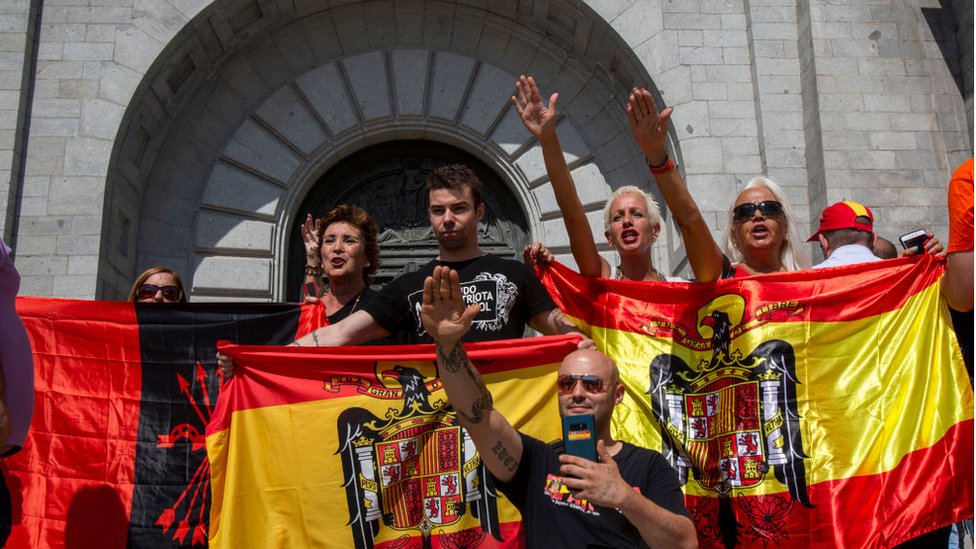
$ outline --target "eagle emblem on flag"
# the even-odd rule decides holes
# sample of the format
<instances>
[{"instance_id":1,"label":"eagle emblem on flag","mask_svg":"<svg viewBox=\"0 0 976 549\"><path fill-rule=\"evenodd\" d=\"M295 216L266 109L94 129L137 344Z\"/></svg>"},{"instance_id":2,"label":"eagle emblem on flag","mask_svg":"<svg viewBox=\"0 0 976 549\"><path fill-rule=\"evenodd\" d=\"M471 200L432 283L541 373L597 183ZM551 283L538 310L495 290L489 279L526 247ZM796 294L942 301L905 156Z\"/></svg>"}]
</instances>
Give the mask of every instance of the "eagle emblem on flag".
<instances>
[{"instance_id":1,"label":"eagle emblem on flag","mask_svg":"<svg viewBox=\"0 0 976 549\"><path fill-rule=\"evenodd\" d=\"M693 479L706 489L727 497L735 490L752 488L765 481L770 472L788 489L791 499L811 507L806 488L804 460L809 457L804 453L796 395L797 380L793 345L777 338L761 342L746 354L734 342L734 338L762 322L743 323L746 299L738 294L726 294L718 297L699 309L697 329L700 338L675 338L675 343L698 352L711 350L711 356L690 364L676 354L660 354L651 360L649 390L653 413L662 426L663 453L678 472L680 483L687 484L690 470Z\"/></svg>"},{"instance_id":2,"label":"eagle emblem on flag","mask_svg":"<svg viewBox=\"0 0 976 549\"><path fill-rule=\"evenodd\" d=\"M457 523L472 504L483 530L500 539L494 492L484 487L485 471L472 440L458 422L449 404L442 400L431 402L431 391L441 387L438 379L425 382L420 365L395 364L391 367L377 362L378 379L389 380L400 387L361 387L361 392L379 398L395 398L402 401L401 409L389 408L383 418L364 408L350 408L340 413L337 424L340 447L336 453L341 454L351 529L356 549L371 549L381 523L395 530L419 533L425 547L430 546L431 531Z\"/></svg>"}]
</instances>

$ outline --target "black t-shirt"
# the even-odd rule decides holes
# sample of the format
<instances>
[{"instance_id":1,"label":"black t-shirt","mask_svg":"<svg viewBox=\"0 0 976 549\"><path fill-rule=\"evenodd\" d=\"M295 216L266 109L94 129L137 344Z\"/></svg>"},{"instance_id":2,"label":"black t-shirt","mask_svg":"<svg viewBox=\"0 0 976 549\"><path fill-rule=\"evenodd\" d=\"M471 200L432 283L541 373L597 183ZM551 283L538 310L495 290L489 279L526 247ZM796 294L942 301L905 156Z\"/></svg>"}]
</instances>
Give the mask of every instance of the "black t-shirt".
<instances>
[{"instance_id":1,"label":"black t-shirt","mask_svg":"<svg viewBox=\"0 0 976 549\"><path fill-rule=\"evenodd\" d=\"M463 337L463 342L473 342L521 338L530 319L538 313L555 309L555 304L547 291L535 275L522 263L488 254L467 261L451 262L433 260L415 272L405 274L388 283L364 308L385 330L397 335L398 343L431 343L432 339L426 333L420 321L420 311L423 295L423 283L426 277L431 275L435 266L444 265L458 271L466 304L481 303L481 312L475 317L471 330Z\"/></svg>"},{"instance_id":2,"label":"black t-shirt","mask_svg":"<svg viewBox=\"0 0 976 549\"><path fill-rule=\"evenodd\" d=\"M369 288L365 288L357 298L347 303L340 309L327 317L329 324L334 324L344 319L357 310L363 310L371 300L372 301L378 294L378 292Z\"/></svg>"},{"instance_id":3,"label":"black t-shirt","mask_svg":"<svg viewBox=\"0 0 976 549\"><path fill-rule=\"evenodd\" d=\"M327 317L330 324L335 324L349 316L354 312L360 310L364 310L368 304L379 296L379 292L370 288L365 288L361 293L357 300L352 300L340 309ZM399 343L393 336L389 337L374 339L364 343L364 345L391 345Z\"/></svg>"},{"instance_id":4,"label":"black t-shirt","mask_svg":"<svg viewBox=\"0 0 976 549\"><path fill-rule=\"evenodd\" d=\"M505 494L522 515L527 548L547 547L602 548L622 548L645 547L638 530L618 510L596 506L585 501L575 500L559 475L559 452L555 448L520 432L523 445L523 453L516 474L508 484L494 479L496 487ZM614 457L622 478L642 495L668 511L689 517L675 472L660 453L623 442L623 447Z\"/></svg>"}]
</instances>

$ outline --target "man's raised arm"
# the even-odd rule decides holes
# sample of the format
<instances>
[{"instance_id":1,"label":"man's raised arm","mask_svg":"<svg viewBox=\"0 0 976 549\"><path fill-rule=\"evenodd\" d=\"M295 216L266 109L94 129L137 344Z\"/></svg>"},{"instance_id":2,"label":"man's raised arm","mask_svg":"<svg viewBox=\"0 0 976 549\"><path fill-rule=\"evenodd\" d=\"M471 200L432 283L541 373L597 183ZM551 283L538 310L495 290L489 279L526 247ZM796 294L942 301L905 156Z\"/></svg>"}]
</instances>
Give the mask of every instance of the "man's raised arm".
<instances>
[{"instance_id":1,"label":"man's raised arm","mask_svg":"<svg viewBox=\"0 0 976 549\"><path fill-rule=\"evenodd\" d=\"M438 266L424 283L421 317L425 329L435 341L439 374L448 398L462 425L468 432L488 470L500 481L507 482L513 478L522 455L522 441L517 431L493 406L491 394L466 354L461 339L470 329L473 319L480 309L479 303L466 307L461 296L461 288L458 273L448 267Z\"/></svg>"}]
</instances>

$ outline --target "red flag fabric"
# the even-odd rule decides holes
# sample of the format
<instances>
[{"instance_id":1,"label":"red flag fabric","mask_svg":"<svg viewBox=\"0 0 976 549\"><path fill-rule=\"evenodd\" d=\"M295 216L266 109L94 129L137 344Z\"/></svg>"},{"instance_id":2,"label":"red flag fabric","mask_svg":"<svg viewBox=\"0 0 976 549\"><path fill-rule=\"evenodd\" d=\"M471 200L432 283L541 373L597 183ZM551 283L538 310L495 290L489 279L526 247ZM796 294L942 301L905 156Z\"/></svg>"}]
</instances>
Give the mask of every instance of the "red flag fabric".
<instances>
[{"instance_id":1,"label":"red flag fabric","mask_svg":"<svg viewBox=\"0 0 976 549\"><path fill-rule=\"evenodd\" d=\"M220 385L215 356L217 339L228 339L244 343L284 344L293 340L301 324L306 330L321 325L321 316L293 305L237 304L134 305L130 303L19 298L16 306L31 339L35 365L35 415L23 451L3 462L13 501L14 528L6 547L173 547L206 546L210 493L204 438L205 428L212 415Z\"/></svg>"}]
</instances>

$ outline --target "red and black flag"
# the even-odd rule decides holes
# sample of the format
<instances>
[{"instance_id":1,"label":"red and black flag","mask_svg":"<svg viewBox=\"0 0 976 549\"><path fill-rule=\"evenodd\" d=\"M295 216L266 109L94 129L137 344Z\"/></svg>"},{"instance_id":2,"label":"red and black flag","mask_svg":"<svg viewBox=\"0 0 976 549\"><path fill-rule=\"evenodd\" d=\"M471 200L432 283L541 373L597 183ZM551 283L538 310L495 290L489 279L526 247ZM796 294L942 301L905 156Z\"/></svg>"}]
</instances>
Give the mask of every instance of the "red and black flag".
<instances>
[{"instance_id":1,"label":"red and black flag","mask_svg":"<svg viewBox=\"0 0 976 549\"><path fill-rule=\"evenodd\" d=\"M5 463L7 481L14 501L14 529L7 547L169 547L206 545L211 491L209 464L206 457L205 436L221 384L215 357L218 339L253 344L286 344L321 319L316 309L284 304L199 304L167 305L23 298L16 303L32 342L35 364L35 413L24 449Z\"/></svg>"}]
</instances>

